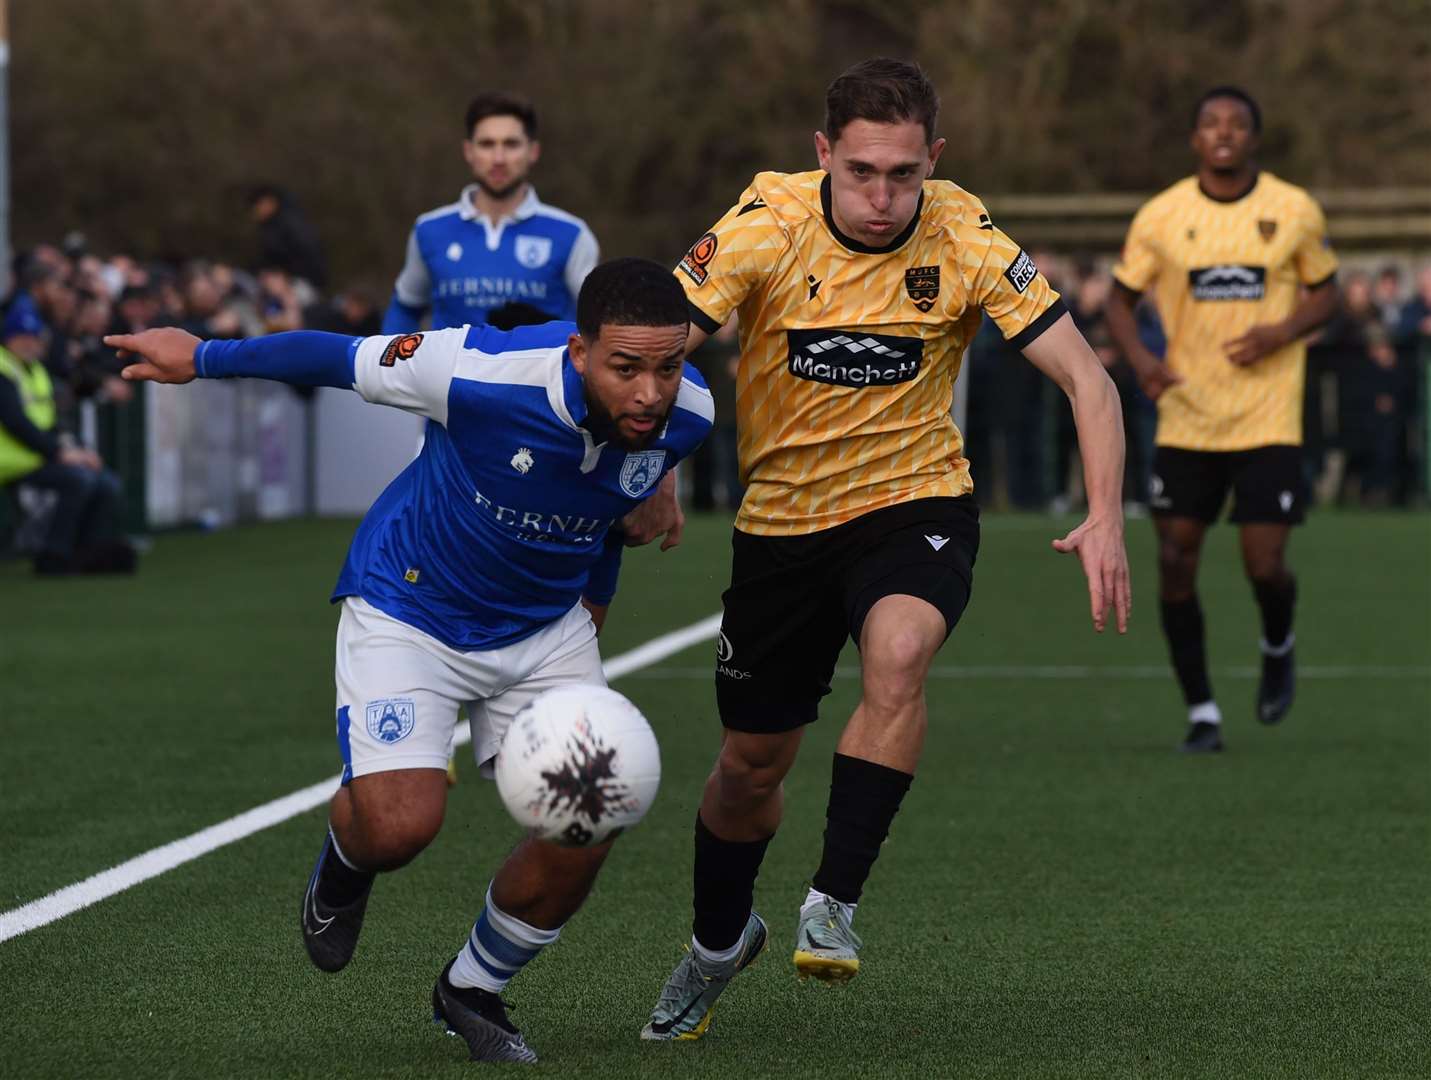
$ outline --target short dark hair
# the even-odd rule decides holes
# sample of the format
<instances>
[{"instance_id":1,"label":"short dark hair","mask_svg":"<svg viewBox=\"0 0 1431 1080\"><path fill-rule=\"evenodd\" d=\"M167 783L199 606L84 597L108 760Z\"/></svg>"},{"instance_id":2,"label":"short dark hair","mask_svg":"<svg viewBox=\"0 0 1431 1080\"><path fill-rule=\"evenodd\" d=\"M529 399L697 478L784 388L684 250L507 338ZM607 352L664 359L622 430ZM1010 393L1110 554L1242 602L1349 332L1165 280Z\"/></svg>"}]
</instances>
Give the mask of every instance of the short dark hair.
<instances>
[{"instance_id":1,"label":"short dark hair","mask_svg":"<svg viewBox=\"0 0 1431 1080\"><path fill-rule=\"evenodd\" d=\"M939 110L938 93L919 64L885 57L876 57L861 62L847 69L828 86L826 97L825 134L833 144L848 123L858 119L888 124L917 120L924 127L926 142L932 144Z\"/></svg>"},{"instance_id":2,"label":"short dark hair","mask_svg":"<svg viewBox=\"0 0 1431 1080\"><path fill-rule=\"evenodd\" d=\"M688 305L684 291L669 269L648 259L627 257L606 261L592 270L581 287L577 303L577 323L580 333L590 341L598 340L601 326L616 325L661 327L689 324Z\"/></svg>"},{"instance_id":3,"label":"short dark hair","mask_svg":"<svg viewBox=\"0 0 1431 1080\"><path fill-rule=\"evenodd\" d=\"M466 112L465 137L470 139L476 126L483 120L495 116L510 116L520 121L528 139L537 139L538 126L536 110L532 103L519 95L502 91L488 91L479 94L471 100Z\"/></svg>"},{"instance_id":4,"label":"short dark hair","mask_svg":"<svg viewBox=\"0 0 1431 1080\"><path fill-rule=\"evenodd\" d=\"M1210 101L1221 99L1231 99L1243 103L1248 109L1251 115L1254 134L1260 134L1262 129L1262 119L1260 107L1252 96L1246 91L1236 85L1220 85L1207 90L1197 101L1192 111L1191 120L1193 129L1197 129L1203 107Z\"/></svg>"}]
</instances>

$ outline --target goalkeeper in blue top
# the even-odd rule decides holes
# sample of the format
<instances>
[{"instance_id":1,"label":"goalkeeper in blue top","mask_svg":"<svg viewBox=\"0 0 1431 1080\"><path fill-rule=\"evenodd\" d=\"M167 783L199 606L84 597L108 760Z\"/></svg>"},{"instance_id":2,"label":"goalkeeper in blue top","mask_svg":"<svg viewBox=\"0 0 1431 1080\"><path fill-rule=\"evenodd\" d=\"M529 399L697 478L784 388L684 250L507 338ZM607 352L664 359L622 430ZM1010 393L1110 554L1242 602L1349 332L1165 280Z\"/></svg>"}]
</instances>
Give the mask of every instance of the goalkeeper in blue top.
<instances>
[{"instance_id":1,"label":"goalkeeper in blue top","mask_svg":"<svg viewBox=\"0 0 1431 1080\"><path fill-rule=\"evenodd\" d=\"M712 400L698 373L682 363L688 326L685 294L664 267L640 259L618 259L594 269L580 291L576 324L552 323L505 332L478 326L364 339L302 331L243 341L202 341L174 327L109 337L106 343L134 356L123 377L169 383L238 376L264 377L301 385L355 388L368 401L389 404L429 418L423 451L376 501L359 526L332 597L342 605L336 649L337 739L343 763L342 784L332 800L327 836L302 901L302 931L310 957L323 971L341 970L353 954L374 876L407 864L434 838L442 822L447 790L445 769L456 715L467 714L476 760L489 776L506 727L525 704L554 685L604 682L591 614L581 601L601 606L613 588L621 543L607 543L609 528L654 493L677 462L701 442L712 425ZM438 976L434 1012L466 1040L474 1060L535 1061L535 1056L508 1019L499 992L580 907L612 845L573 849L528 837L499 867L466 945Z\"/></svg>"}]
</instances>

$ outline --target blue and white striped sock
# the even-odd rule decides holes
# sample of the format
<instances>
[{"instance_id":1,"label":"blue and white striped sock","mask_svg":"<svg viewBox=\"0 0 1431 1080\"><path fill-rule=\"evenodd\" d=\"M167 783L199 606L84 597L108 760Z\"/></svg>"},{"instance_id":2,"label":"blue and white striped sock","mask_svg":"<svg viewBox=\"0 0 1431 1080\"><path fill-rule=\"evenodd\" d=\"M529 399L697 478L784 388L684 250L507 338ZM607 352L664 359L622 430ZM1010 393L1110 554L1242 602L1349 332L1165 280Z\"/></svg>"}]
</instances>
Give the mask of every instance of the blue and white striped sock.
<instances>
[{"instance_id":1,"label":"blue and white striped sock","mask_svg":"<svg viewBox=\"0 0 1431 1080\"><path fill-rule=\"evenodd\" d=\"M474 925L467 945L458 955L449 974L449 980L457 988L478 988L494 993L500 992L514 976L546 946L555 942L560 935L560 928L550 930L533 927L504 912L493 902L490 885L486 895L484 909Z\"/></svg>"}]
</instances>

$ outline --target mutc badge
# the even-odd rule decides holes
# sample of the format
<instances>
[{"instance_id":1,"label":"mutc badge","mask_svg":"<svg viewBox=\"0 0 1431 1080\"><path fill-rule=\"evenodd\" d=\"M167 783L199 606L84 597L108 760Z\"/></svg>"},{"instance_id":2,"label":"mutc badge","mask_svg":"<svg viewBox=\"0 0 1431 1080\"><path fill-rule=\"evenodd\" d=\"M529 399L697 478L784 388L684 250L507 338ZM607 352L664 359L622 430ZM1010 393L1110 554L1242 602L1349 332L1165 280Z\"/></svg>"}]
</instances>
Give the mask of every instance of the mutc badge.
<instances>
[{"instance_id":1,"label":"mutc badge","mask_svg":"<svg viewBox=\"0 0 1431 1080\"><path fill-rule=\"evenodd\" d=\"M933 306L938 296L940 283L940 267L935 265L909 268L905 274L905 290L914 304L922 313L927 313Z\"/></svg>"}]
</instances>

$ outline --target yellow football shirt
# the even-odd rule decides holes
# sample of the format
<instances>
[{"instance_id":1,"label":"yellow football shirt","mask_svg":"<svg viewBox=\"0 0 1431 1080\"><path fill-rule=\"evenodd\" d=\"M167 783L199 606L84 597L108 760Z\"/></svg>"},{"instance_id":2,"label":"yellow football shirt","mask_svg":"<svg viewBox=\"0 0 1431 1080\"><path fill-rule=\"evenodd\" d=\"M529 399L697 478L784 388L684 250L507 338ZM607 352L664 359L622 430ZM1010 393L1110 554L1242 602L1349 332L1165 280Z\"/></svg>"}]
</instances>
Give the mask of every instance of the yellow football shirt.
<instances>
[{"instance_id":1,"label":"yellow football shirt","mask_svg":"<svg viewBox=\"0 0 1431 1080\"><path fill-rule=\"evenodd\" d=\"M1269 445L1301 445L1306 343L1298 341L1244 368L1228 361L1223 347L1255 325L1281 322L1295 310L1301 286L1315 286L1333 277L1338 262L1327 244L1323 211L1304 190L1263 171L1248 194L1234 201L1216 201L1202 192L1195 177L1186 178L1147 202L1135 216L1113 276L1125 286L1140 293L1150 286L1168 341L1166 361L1184 380L1158 397L1157 444L1191 450L1234 451Z\"/></svg>"},{"instance_id":2,"label":"yellow football shirt","mask_svg":"<svg viewBox=\"0 0 1431 1080\"><path fill-rule=\"evenodd\" d=\"M1064 306L1027 254L992 224L980 200L949 181L925 181L916 217L888 248L873 249L839 233L831 215L828 179L822 170L796 174L759 173L729 212L690 249L677 268L697 324L710 333L738 312L740 352L737 381L737 437L742 480L747 486L736 527L754 535L787 536L823 531L878 509L914 499L967 494L973 487L960 434L950 416L953 384L965 350L986 311L1018 348L1030 343L1063 314Z\"/></svg>"}]
</instances>

